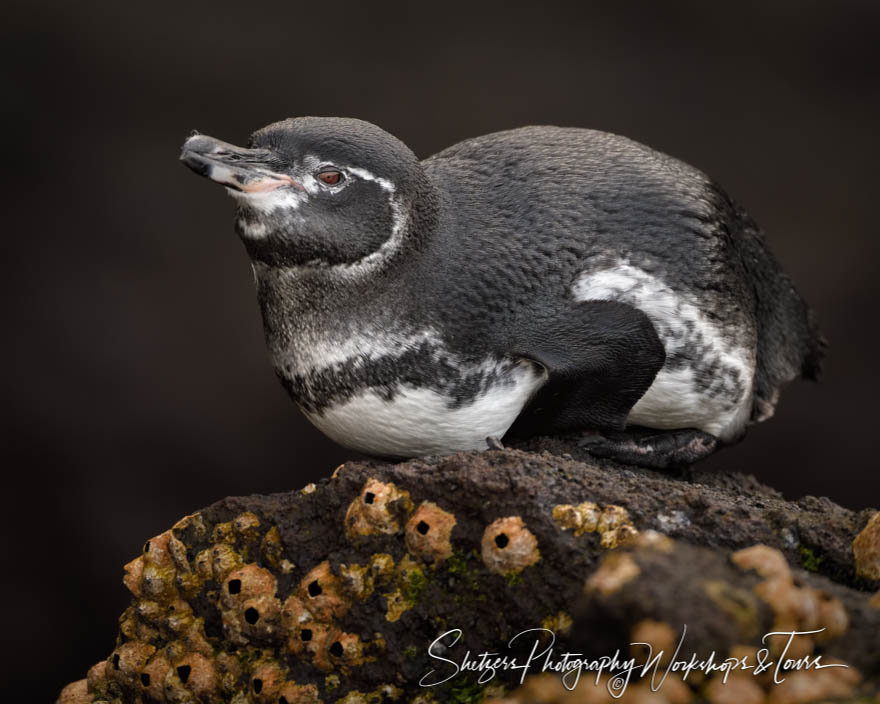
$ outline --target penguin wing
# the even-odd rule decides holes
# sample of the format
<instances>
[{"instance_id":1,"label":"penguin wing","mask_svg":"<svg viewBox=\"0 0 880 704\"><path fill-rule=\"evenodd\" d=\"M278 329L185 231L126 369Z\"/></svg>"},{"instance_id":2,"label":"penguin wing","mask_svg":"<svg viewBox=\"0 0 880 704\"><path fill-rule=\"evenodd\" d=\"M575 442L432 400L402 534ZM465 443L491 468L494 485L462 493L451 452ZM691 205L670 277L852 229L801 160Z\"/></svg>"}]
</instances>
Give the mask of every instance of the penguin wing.
<instances>
[{"instance_id":1,"label":"penguin wing","mask_svg":"<svg viewBox=\"0 0 880 704\"><path fill-rule=\"evenodd\" d=\"M630 410L648 389L665 361L665 351L654 326L644 313L630 305L611 301L572 301L560 311L559 305L531 309L528 323L514 345L513 355L543 366L549 379L516 420L511 430L516 434L564 432L587 428L594 429L623 430Z\"/></svg>"}]
</instances>

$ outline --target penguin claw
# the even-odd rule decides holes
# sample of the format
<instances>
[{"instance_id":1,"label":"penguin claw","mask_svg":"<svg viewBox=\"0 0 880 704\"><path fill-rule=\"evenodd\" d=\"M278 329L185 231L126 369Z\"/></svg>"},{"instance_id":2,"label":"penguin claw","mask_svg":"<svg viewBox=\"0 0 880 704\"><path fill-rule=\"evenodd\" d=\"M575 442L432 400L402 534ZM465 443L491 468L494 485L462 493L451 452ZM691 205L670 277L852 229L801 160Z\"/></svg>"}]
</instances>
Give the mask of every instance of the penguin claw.
<instances>
[{"instance_id":1,"label":"penguin claw","mask_svg":"<svg viewBox=\"0 0 880 704\"><path fill-rule=\"evenodd\" d=\"M498 437L494 436L488 436L486 439L486 443L489 450L496 450L494 451L504 450L505 448L501 441Z\"/></svg>"}]
</instances>

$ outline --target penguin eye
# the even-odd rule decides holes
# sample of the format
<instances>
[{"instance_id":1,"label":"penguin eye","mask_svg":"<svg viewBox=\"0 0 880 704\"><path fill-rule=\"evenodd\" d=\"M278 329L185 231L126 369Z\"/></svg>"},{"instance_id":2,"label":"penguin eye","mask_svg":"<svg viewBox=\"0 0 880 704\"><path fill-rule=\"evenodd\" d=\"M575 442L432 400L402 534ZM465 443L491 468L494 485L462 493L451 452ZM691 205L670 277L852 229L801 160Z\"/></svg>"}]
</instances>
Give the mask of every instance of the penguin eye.
<instances>
[{"instance_id":1,"label":"penguin eye","mask_svg":"<svg viewBox=\"0 0 880 704\"><path fill-rule=\"evenodd\" d=\"M344 176L341 172L333 170L326 170L318 173L318 178L324 183L328 185L336 185L340 183L344 180Z\"/></svg>"}]
</instances>

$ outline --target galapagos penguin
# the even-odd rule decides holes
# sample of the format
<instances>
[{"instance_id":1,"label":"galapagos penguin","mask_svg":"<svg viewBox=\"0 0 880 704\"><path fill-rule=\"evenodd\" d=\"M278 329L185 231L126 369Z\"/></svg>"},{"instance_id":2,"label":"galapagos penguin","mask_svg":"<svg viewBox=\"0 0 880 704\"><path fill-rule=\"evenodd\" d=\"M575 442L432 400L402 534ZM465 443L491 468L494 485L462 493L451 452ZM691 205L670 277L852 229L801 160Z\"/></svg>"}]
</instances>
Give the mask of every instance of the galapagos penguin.
<instances>
[{"instance_id":1,"label":"galapagos penguin","mask_svg":"<svg viewBox=\"0 0 880 704\"><path fill-rule=\"evenodd\" d=\"M304 117L276 122L254 133L245 149L194 132L183 144L181 160L197 173L225 186L238 205L235 226L252 262L267 344L277 376L309 420L337 443L376 456L402 458L480 448L502 436L581 432L583 444L592 455L657 468L683 466L741 438L748 424L772 416L781 385L799 376L816 379L824 346L808 308L769 250L759 227L716 184L698 170L629 139L601 131L543 126L516 129L465 140L421 162L405 144L373 124L355 119Z\"/></svg>"}]
</instances>

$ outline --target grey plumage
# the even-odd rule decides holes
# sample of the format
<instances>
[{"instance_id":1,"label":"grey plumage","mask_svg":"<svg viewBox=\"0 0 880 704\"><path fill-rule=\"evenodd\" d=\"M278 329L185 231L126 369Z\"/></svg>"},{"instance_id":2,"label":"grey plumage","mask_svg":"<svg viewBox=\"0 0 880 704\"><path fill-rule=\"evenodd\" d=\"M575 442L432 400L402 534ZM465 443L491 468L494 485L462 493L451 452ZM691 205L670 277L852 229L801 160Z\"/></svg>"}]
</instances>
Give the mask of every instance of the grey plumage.
<instances>
[{"instance_id":1,"label":"grey plumage","mask_svg":"<svg viewBox=\"0 0 880 704\"><path fill-rule=\"evenodd\" d=\"M297 118L259 130L247 151L198 135L185 142L182 158L194 169L224 183L240 202L236 226L254 263L268 346L281 381L315 424L342 442L375 454L404 455L463 449L476 443L464 428L521 433L595 430L590 450L659 466L688 461L742 435L746 423L772 414L780 385L799 375L816 378L823 345L805 304L766 247L762 234L741 208L700 171L625 138L591 130L531 126L464 141L420 163L403 143L367 122L332 118ZM637 440L615 434L634 424L657 428L676 441ZM407 425L420 407L426 442ZM341 175L340 184L326 185L321 180L328 169ZM385 425L356 419L367 409ZM492 416L483 428L475 417Z\"/></svg>"}]
</instances>

